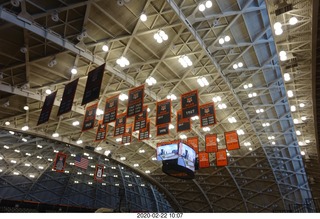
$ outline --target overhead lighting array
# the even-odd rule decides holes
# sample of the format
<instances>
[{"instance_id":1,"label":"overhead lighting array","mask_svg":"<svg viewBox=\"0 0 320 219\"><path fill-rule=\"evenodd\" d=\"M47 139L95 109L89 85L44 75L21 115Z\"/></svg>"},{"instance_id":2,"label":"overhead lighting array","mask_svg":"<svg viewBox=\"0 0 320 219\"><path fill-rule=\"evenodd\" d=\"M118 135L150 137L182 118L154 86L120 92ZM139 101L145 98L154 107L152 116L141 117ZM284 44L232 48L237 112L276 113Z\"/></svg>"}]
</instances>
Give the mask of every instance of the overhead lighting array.
<instances>
[{"instance_id":1,"label":"overhead lighting array","mask_svg":"<svg viewBox=\"0 0 320 219\"><path fill-rule=\"evenodd\" d=\"M226 104L222 103L220 103L219 105L218 103L218 108L221 109L226 109L227 108Z\"/></svg>"},{"instance_id":2,"label":"overhead lighting array","mask_svg":"<svg viewBox=\"0 0 320 219\"><path fill-rule=\"evenodd\" d=\"M173 94L169 94L168 96L167 94L167 99L176 100L178 98Z\"/></svg>"},{"instance_id":3,"label":"overhead lighting array","mask_svg":"<svg viewBox=\"0 0 320 219\"><path fill-rule=\"evenodd\" d=\"M225 36L220 38L218 42L219 42L220 45L225 44L223 43L228 42L232 39L227 35Z\"/></svg>"},{"instance_id":4,"label":"overhead lighting array","mask_svg":"<svg viewBox=\"0 0 320 219\"><path fill-rule=\"evenodd\" d=\"M127 95L122 93L122 94L119 95L119 99L122 101L124 101L128 99L128 96Z\"/></svg>"},{"instance_id":5,"label":"overhead lighting array","mask_svg":"<svg viewBox=\"0 0 320 219\"><path fill-rule=\"evenodd\" d=\"M193 64L188 56L184 55L182 55L178 60L181 65L185 68L189 67L187 66L192 66L192 64Z\"/></svg>"},{"instance_id":6,"label":"overhead lighting array","mask_svg":"<svg viewBox=\"0 0 320 219\"><path fill-rule=\"evenodd\" d=\"M235 70L239 68L242 68L243 67L243 63L242 62L238 62L238 63L233 64L233 69L235 69Z\"/></svg>"},{"instance_id":7,"label":"overhead lighting array","mask_svg":"<svg viewBox=\"0 0 320 219\"><path fill-rule=\"evenodd\" d=\"M286 81L290 81L291 78L289 73L284 73L284 80Z\"/></svg>"},{"instance_id":8,"label":"overhead lighting array","mask_svg":"<svg viewBox=\"0 0 320 219\"><path fill-rule=\"evenodd\" d=\"M248 96L250 98L256 97L257 95L254 91L253 93L249 93Z\"/></svg>"},{"instance_id":9,"label":"overhead lighting array","mask_svg":"<svg viewBox=\"0 0 320 219\"><path fill-rule=\"evenodd\" d=\"M140 16L140 20L143 22L147 21L147 15L144 13L143 12Z\"/></svg>"},{"instance_id":10,"label":"overhead lighting array","mask_svg":"<svg viewBox=\"0 0 320 219\"><path fill-rule=\"evenodd\" d=\"M129 65L130 63L128 59L126 57L122 56L120 58L116 60L116 62L120 67L124 67Z\"/></svg>"},{"instance_id":11,"label":"overhead lighting array","mask_svg":"<svg viewBox=\"0 0 320 219\"><path fill-rule=\"evenodd\" d=\"M246 84L242 87L245 89L252 88L253 87L252 83L247 83L249 84Z\"/></svg>"},{"instance_id":12,"label":"overhead lighting array","mask_svg":"<svg viewBox=\"0 0 320 219\"><path fill-rule=\"evenodd\" d=\"M238 121L234 118L236 117L229 117L228 119L229 123L236 123Z\"/></svg>"},{"instance_id":13,"label":"overhead lighting array","mask_svg":"<svg viewBox=\"0 0 320 219\"><path fill-rule=\"evenodd\" d=\"M168 40L168 35L162 30L157 31L154 35L154 39L158 42L156 43L162 43L164 41Z\"/></svg>"},{"instance_id":14,"label":"overhead lighting array","mask_svg":"<svg viewBox=\"0 0 320 219\"><path fill-rule=\"evenodd\" d=\"M146 83L150 86L151 86L157 83L156 79L151 76L146 79Z\"/></svg>"},{"instance_id":15,"label":"overhead lighting array","mask_svg":"<svg viewBox=\"0 0 320 219\"><path fill-rule=\"evenodd\" d=\"M214 97L212 98L213 102L216 102L214 103L219 102L221 101L221 97L219 96Z\"/></svg>"},{"instance_id":16,"label":"overhead lighting array","mask_svg":"<svg viewBox=\"0 0 320 219\"><path fill-rule=\"evenodd\" d=\"M199 4L198 8L200 12L201 11L202 12L206 10L206 8L211 8L212 6L212 1L210 0L208 0L204 3Z\"/></svg>"},{"instance_id":17,"label":"overhead lighting array","mask_svg":"<svg viewBox=\"0 0 320 219\"><path fill-rule=\"evenodd\" d=\"M279 52L280 60L282 61L286 61L287 59L287 53L286 52L282 50L282 51Z\"/></svg>"},{"instance_id":18,"label":"overhead lighting array","mask_svg":"<svg viewBox=\"0 0 320 219\"><path fill-rule=\"evenodd\" d=\"M197 79L198 84L202 87L210 85L209 84L209 83L205 77L201 77Z\"/></svg>"}]
</instances>

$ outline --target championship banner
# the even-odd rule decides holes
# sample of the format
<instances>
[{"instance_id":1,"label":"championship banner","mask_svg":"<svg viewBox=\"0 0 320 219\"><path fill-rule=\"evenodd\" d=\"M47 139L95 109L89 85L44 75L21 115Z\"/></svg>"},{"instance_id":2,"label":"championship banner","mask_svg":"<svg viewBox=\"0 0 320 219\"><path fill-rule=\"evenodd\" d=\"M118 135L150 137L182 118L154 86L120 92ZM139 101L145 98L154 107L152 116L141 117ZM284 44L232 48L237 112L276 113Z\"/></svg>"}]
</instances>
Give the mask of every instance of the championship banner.
<instances>
[{"instance_id":1,"label":"championship banner","mask_svg":"<svg viewBox=\"0 0 320 219\"><path fill-rule=\"evenodd\" d=\"M116 120L117 116L118 105L119 99L119 95L117 95L106 99L105 110L104 108L103 122L101 123L105 124L107 123L114 122Z\"/></svg>"},{"instance_id":2,"label":"championship banner","mask_svg":"<svg viewBox=\"0 0 320 219\"><path fill-rule=\"evenodd\" d=\"M177 132L185 131L189 131L191 128L191 123L190 118L182 118L182 110L178 110L177 113Z\"/></svg>"},{"instance_id":3,"label":"championship banner","mask_svg":"<svg viewBox=\"0 0 320 219\"><path fill-rule=\"evenodd\" d=\"M130 90L129 91L128 99L127 112L127 117L129 117L142 113L143 108L144 92L144 85L139 86Z\"/></svg>"},{"instance_id":4,"label":"championship banner","mask_svg":"<svg viewBox=\"0 0 320 219\"><path fill-rule=\"evenodd\" d=\"M185 118L190 118L194 116L199 115L199 107L198 94L198 90L194 90L194 91L189 92L181 95L181 99L182 117Z\"/></svg>"},{"instance_id":5,"label":"championship banner","mask_svg":"<svg viewBox=\"0 0 320 219\"><path fill-rule=\"evenodd\" d=\"M164 145L177 144L181 141L179 140L171 140L173 141L159 142L158 142L156 146L159 147Z\"/></svg>"},{"instance_id":6,"label":"championship banner","mask_svg":"<svg viewBox=\"0 0 320 219\"><path fill-rule=\"evenodd\" d=\"M88 103L94 100L99 98L101 86L102 81L105 67L105 63L100 66L89 72L88 75L87 79L84 93L81 105L87 104Z\"/></svg>"},{"instance_id":7,"label":"championship banner","mask_svg":"<svg viewBox=\"0 0 320 219\"><path fill-rule=\"evenodd\" d=\"M226 146L227 150L235 150L240 148L240 146L237 132L235 131L229 131L231 132L226 132L224 133L225 137Z\"/></svg>"},{"instance_id":8,"label":"championship banner","mask_svg":"<svg viewBox=\"0 0 320 219\"><path fill-rule=\"evenodd\" d=\"M122 144L131 143L132 139L132 132L133 126L132 124L128 124L126 128L126 132L122 135Z\"/></svg>"},{"instance_id":9,"label":"championship banner","mask_svg":"<svg viewBox=\"0 0 320 219\"><path fill-rule=\"evenodd\" d=\"M205 168L210 167L209 156L209 154L205 152L199 152L198 156L199 164L199 168Z\"/></svg>"},{"instance_id":10,"label":"championship banner","mask_svg":"<svg viewBox=\"0 0 320 219\"><path fill-rule=\"evenodd\" d=\"M107 124L102 123L102 120L100 120L98 124L98 125L96 133L95 141L100 141L105 139L106 137L107 128Z\"/></svg>"},{"instance_id":11,"label":"championship banner","mask_svg":"<svg viewBox=\"0 0 320 219\"><path fill-rule=\"evenodd\" d=\"M208 103L200 106L200 121L201 127L204 127L216 124L216 116L215 112L214 103L212 102L213 103Z\"/></svg>"},{"instance_id":12,"label":"championship banner","mask_svg":"<svg viewBox=\"0 0 320 219\"><path fill-rule=\"evenodd\" d=\"M207 134L205 137L205 152L209 153L213 153L218 151L218 145L217 138L217 134Z\"/></svg>"},{"instance_id":13,"label":"championship banner","mask_svg":"<svg viewBox=\"0 0 320 219\"><path fill-rule=\"evenodd\" d=\"M58 116L63 115L61 114L67 113L71 111L73 105L73 101L75 96L76 91L79 79L79 78L71 82L66 85L63 93L62 100L60 104L59 109L57 115Z\"/></svg>"},{"instance_id":14,"label":"championship banner","mask_svg":"<svg viewBox=\"0 0 320 219\"><path fill-rule=\"evenodd\" d=\"M94 176L94 180L99 182L103 180L103 178L104 166L102 165L96 164L96 166Z\"/></svg>"},{"instance_id":15,"label":"championship banner","mask_svg":"<svg viewBox=\"0 0 320 219\"><path fill-rule=\"evenodd\" d=\"M198 155L199 150L198 143L198 137L190 137L189 139L188 137L186 143L192 147Z\"/></svg>"},{"instance_id":16,"label":"championship banner","mask_svg":"<svg viewBox=\"0 0 320 219\"><path fill-rule=\"evenodd\" d=\"M156 126L164 124L171 123L171 100L169 99L164 100L159 102L157 102L156 121Z\"/></svg>"},{"instance_id":17,"label":"championship banner","mask_svg":"<svg viewBox=\"0 0 320 219\"><path fill-rule=\"evenodd\" d=\"M96 112L98 105L98 103L96 103L86 108L85 116L84 119L82 128L82 132L85 131L86 131L93 128L95 123Z\"/></svg>"},{"instance_id":18,"label":"championship banner","mask_svg":"<svg viewBox=\"0 0 320 219\"><path fill-rule=\"evenodd\" d=\"M218 152L216 152L216 165L219 166L226 166L228 165L227 154L226 150L224 149L222 150L218 150Z\"/></svg>"},{"instance_id":19,"label":"championship banner","mask_svg":"<svg viewBox=\"0 0 320 219\"><path fill-rule=\"evenodd\" d=\"M148 127L139 130L139 141L145 140L150 138L150 119L148 119L147 126Z\"/></svg>"},{"instance_id":20,"label":"championship banner","mask_svg":"<svg viewBox=\"0 0 320 219\"><path fill-rule=\"evenodd\" d=\"M169 134L169 124L165 124L157 126L157 136L159 136Z\"/></svg>"},{"instance_id":21,"label":"championship banner","mask_svg":"<svg viewBox=\"0 0 320 219\"><path fill-rule=\"evenodd\" d=\"M115 122L114 133L114 137L117 136L121 135L125 133L126 119L126 113L123 113L118 115L116 120Z\"/></svg>"},{"instance_id":22,"label":"championship banner","mask_svg":"<svg viewBox=\"0 0 320 219\"><path fill-rule=\"evenodd\" d=\"M37 125L43 124L44 123L48 121L49 121L50 116L54 102L57 92L56 90L55 92L47 96L46 97L43 105L42 108L38 121Z\"/></svg>"},{"instance_id":23,"label":"championship banner","mask_svg":"<svg viewBox=\"0 0 320 219\"><path fill-rule=\"evenodd\" d=\"M148 107L146 106L142 108L144 109L143 110L141 114L135 115L134 124L134 131L137 131L141 129L146 128L147 120L147 109Z\"/></svg>"},{"instance_id":24,"label":"championship banner","mask_svg":"<svg viewBox=\"0 0 320 219\"><path fill-rule=\"evenodd\" d=\"M59 152L58 154L57 152L54 163L53 168L56 172L63 172L65 171L66 161L67 155L63 153Z\"/></svg>"}]
</instances>

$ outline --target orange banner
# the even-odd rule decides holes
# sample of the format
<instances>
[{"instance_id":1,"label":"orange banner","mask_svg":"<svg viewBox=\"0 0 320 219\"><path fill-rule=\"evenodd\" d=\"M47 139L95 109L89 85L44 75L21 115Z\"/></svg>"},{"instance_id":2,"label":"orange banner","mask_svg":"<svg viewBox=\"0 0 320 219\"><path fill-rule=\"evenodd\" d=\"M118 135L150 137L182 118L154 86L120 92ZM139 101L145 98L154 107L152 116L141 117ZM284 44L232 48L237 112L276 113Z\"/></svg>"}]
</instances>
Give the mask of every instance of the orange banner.
<instances>
[{"instance_id":1,"label":"orange banner","mask_svg":"<svg viewBox=\"0 0 320 219\"><path fill-rule=\"evenodd\" d=\"M195 151L198 155L199 150L198 141L198 137L191 137L189 138L188 138L186 142L187 142L187 144L191 146Z\"/></svg>"},{"instance_id":2,"label":"orange banner","mask_svg":"<svg viewBox=\"0 0 320 219\"><path fill-rule=\"evenodd\" d=\"M229 131L231 132L226 132L224 133L225 137L226 146L227 150L235 150L240 148L240 146L237 132L235 131Z\"/></svg>"},{"instance_id":3,"label":"orange banner","mask_svg":"<svg viewBox=\"0 0 320 219\"><path fill-rule=\"evenodd\" d=\"M122 144L131 143L132 139L132 136L133 124L127 124L126 127L126 131L122 136Z\"/></svg>"},{"instance_id":4,"label":"orange banner","mask_svg":"<svg viewBox=\"0 0 320 219\"><path fill-rule=\"evenodd\" d=\"M209 154L205 152L199 152L198 156L199 164L199 168L205 168L210 167L209 156Z\"/></svg>"},{"instance_id":5,"label":"orange banner","mask_svg":"<svg viewBox=\"0 0 320 219\"><path fill-rule=\"evenodd\" d=\"M98 123L98 127L97 128L95 141L100 141L105 139L106 138L107 124L103 124L101 119Z\"/></svg>"},{"instance_id":6,"label":"orange banner","mask_svg":"<svg viewBox=\"0 0 320 219\"><path fill-rule=\"evenodd\" d=\"M218 150L217 134L209 134L205 136L205 152L210 153L217 152Z\"/></svg>"},{"instance_id":7,"label":"orange banner","mask_svg":"<svg viewBox=\"0 0 320 219\"><path fill-rule=\"evenodd\" d=\"M218 152L216 152L216 165L219 166L227 166L228 164L227 158L227 154L226 149L222 149L224 150L218 150Z\"/></svg>"}]
</instances>

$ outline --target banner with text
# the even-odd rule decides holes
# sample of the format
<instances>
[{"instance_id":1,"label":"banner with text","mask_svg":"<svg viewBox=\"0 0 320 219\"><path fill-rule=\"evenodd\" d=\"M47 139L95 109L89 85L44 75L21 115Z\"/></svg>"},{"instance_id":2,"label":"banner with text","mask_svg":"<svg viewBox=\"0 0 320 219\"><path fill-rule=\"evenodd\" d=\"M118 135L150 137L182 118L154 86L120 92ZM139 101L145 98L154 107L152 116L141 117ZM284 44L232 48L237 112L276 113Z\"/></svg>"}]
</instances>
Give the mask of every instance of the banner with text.
<instances>
[{"instance_id":1,"label":"banner with text","mask_svg":"<svg viewBox=\"0 0 320 219\"><path fill-rule=\"evenodd\" d=\"M157 136L161 136L164 135L169 134L169 124L165 124L157 126Z\"/></svg>"},{"instance_id":2,"label":"banner with text","mask_svg":"<svg viewBox=\"0 0 320 219\"><path fill-rule=\"evenodd\" d=\"M228 165L227 154L226 150L224 149L222 150L218 150L218 152L216 152L216 165L219 166L226 166Z\"/></svg>"},{"instance_id":3,"label":"banner with text","mask_svg":"<svg viewBox=\"0 0 320 219\"><path fill-rule=\"evenodd\" d=\"M224 133L225 137L226 146L227 150L235 150L240 148L240 145L237 132L235 131L229 131L231 132L226 132Z\"/></svg>"},{"instance_id":4,"label":"banner with text","mask_svg":"<svg viewBox=\"0 0 320 219\"><path fill-rule=\"evenodd\" d=\"M114 136L118 136L123 134L125 133L126 119L126 113L122 113L122 114L117 115L117 118L115 122L114 132Z\"/></svg>"},{"instance_id":5,"label":"banner with text","mask_svg":"<svg viewBox=\"0 0 320 219\"><path fill-rule=\"evenodd\" d=\"M126 127L126 131L122 136L122 144L131 143L132 139L133 124L127 124Z\"/></svg>"},{"instance_id":6,"label":"banner with text","mask_svg":"<svg viewBox=\"0 0 320 219\"><path fill-rule=\"evenodd\" d=\"M199 168L205 168L210 167L209 154L205 152L199 152L198 156L199 164Z\"/></svg>"},{"instance_id":7,"label":"banner with text","mask_svg":"<svg viewBox=\"0 0 320 219\"><path fill-rule=\"evenodd\" d=\"M139 132L139 141L149 139L150 137L150 119L148 119L146 128L140 129Z\"/></svg>"},{"instance_id":8,"label":"banner with text","mask_svg":"<svg viewBox=\"0 0 320 219\"><path fill-rule=\"evenodd\" d=\"M102 81L105 67L105 63L100 66L94 69L88 73L88 75L87 79L84 93L81 105L83 105L95 100L99 98Z\"/></svg>"},{"instance_id":9,"label":"banner with text","mask_svg":"<svg viewBox=\"0 0 320 219\"><path fill-rule=\"evenodd\" d=\"M129 91L128 99L127 112L127 117L129 117L142 113L143 108L144 92L144 85L139 86L130 90Z\"/></svg>"},{"instance_id":10,"label":"banner with text","mask_svg":"<svg viewBox=\"0 0 320 219\"><path fill-rule=\"evenodd\" d=\"M213 153L218 151L218 145L217 138L217 134L207 134L205 137L205 152L209 153Z\"/></svg>"},{"instance_id":11,"label":"banner with text","mask_svg":"<svg viewBox=\"0 0 320 219\"><path fill-rule=\"evenodd\" d=\"M190 118L183 118L182 115L182 110L178 110L177 113L177 129L176 127L177 132L188 131L191 129L191 122Z\"/></svg>"},{"instance_id":12,"label":"banner with text","mask_svg":"<svg viewBox=\"0 0 320 219\"><path fill-rule=\"evenodd\" d=\"M57 92L56 90L55 92L50 94L51 95L46 96L44 103L42 107L42 108L38 121L37 125L39 125L44 123L48 121L49 121L51 112L52 110Z\"/></svg>"},{"instance_id":13,"label":"banner with text","mask_svg":"<svg viewBox=\"0 0 320 219\"><path fill-rule=\"evenodd\" d=\"M208 103L200 106L200 121L201 127L204 127L216 124L216 120L214 104L212 101L212 103Z\"/></svg>"},{"instance_id":14,"label":"banner with text","mask_svg":"<svg viewBox=\"0 0 320 219\"><path fill-rule=\"evenodd\" d=\"M100 120L98 124L98 127L97 128L95 141L100 141L105 139L106 137L107 128L107 124L102 123L102 120Z\"/></svg>"},{"instance_id":15,"label":"banner with text","mask_svg":"<svg viewBox=\"0 0 320 219\"><path fill-rule=\"evenodd\" d=\"M192 91L181 95L181 99L182 117L185 118L190 118L194 116L199 115L199 107L198 94L198 90L194 90Z\"/></svg>"},{"instance_id":16,"label":"banner with text","mask_svg":"<svg viewBox=\"0 0 320 219\"><path fill-rule=\"evenodd\" d=\"M171 100L169 99L164 100L159 102L157 102L156 121L156 126L165 124L170 123L171 123Z\"/></svg>"},{"instance_id":17,"label":"banner with text","mask_svg":"<svg viewBox=\"0 0 320 219\"><path fill-rule=\"evenodd\" d=\"M103 122L104 124L108 123L113 122L116 120L117 116L118 105L119 99L119 95L116 95L112 97L106 99L106 102L103 117Z\"/></svg>"},{"instance_id":18,"label":"banner with text","mask_svg":"<svg viewBox=\"0 0 320 219\"><path fill-rule=\"evenodd\" d=\"M79 78L67 84L65 87L62 98L57 115L58 116L63 115L61 114L67 113L71 111L73 105L73 101L75 96L76 91L79 79Z\"/></svg>"},{"instance_id":19,"label":"banner with text","mask_svg":"<svg viewBox=\"0 0 320 219\"><path fill-rule=\"evenodd\" d=\"M135 115L134 124L134 131L137 131L146 127L147 121L147 108L149 107L145 106L144 105L142 113L137 115Z\"/></svg>"},{"instance_id":20,"label":"banner with text","mask_svg":"<svg viewBox=\"0 0 320 219\"><path fill-rule=\"evenodd\" d=\"M93 128L95 123L96 114L97 106L98 108L98 103L96 103L86 108L85 115L82 128L82 132L85 131L86 131Z\"/></svg>"}]
</instances>

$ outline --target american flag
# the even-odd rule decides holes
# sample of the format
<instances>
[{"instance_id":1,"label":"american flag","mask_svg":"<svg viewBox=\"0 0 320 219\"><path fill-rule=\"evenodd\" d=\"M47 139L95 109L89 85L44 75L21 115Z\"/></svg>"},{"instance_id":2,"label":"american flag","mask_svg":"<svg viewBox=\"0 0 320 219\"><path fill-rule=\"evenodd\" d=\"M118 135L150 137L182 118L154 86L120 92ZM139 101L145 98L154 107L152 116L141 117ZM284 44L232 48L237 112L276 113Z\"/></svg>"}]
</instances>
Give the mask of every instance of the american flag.
<instances>
[{"instance_id":1,"label":"american flag","mask_svg":"<svg viewBox=\"0 0 320 219\"><path fill-rule=\"evenodd\" d=\"M76 155L75 160L75 166L79 167L83 169L87 169L89 161L88 159L84 158L80 155Z\"/></svg>"}]
</instances>

